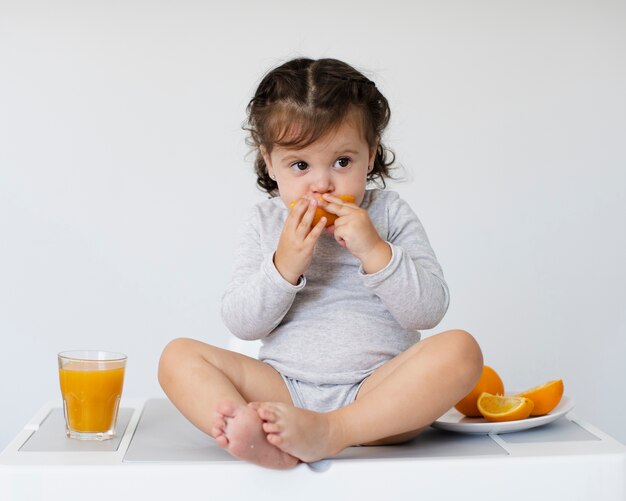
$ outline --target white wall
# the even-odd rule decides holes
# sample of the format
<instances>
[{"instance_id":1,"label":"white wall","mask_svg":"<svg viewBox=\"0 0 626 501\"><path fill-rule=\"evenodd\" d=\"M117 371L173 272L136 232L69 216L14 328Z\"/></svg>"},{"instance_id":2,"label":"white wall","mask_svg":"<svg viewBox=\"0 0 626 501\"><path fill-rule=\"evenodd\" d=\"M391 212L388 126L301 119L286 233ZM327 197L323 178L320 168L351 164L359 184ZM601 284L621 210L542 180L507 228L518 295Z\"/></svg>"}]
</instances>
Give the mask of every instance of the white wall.
<instances>
[{"instance_id":1,"label":"white wall","mask_svg":"<svg viewBox=\"0 0 626 501\"><path fill-rule=\"evenodd\" d=\"M64 349L99 348L129 353L125 396L163 396L155 377L160 350L173 337L189 336L226 346L229 336L219 317L219 298L228 281L235 235L247 209L264 196L256 190L241 126L245 106L264 71L293 56L336 57L351 62L375 79L392 104L393 120L387 138L406 170L407 182L392 184L416 209L428 231L453 293L449 313L437 330L465 327L479 339L487 363L500 372L509 388L525 388L561 376L578 414L624 442L626 331L625 298L626 130L625 3L616 1L573 1L376 2L359 0L302 2L284 0L213 2L51 1L0 1L0 288L1 384L0 448L6 443L45 401L59 397L55 353Z\"/></svg>"}]
</instances>

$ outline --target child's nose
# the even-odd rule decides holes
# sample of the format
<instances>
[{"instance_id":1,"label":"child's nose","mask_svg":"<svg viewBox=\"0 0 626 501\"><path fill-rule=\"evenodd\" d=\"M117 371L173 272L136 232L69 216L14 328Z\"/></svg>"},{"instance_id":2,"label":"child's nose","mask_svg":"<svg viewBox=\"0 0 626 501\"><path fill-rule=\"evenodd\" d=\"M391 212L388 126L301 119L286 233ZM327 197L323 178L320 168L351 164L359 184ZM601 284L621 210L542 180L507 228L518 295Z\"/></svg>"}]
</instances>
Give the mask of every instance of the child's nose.
<instances>
[{"instance_id":1,"label":"child's nose","mask_svg":"<svg viewBox=\"0 0 626 501\"><path fill-rule=\"evenodd\" d=\"M332 182L330 172L325 170L321 170L321 172L318 172L312 183L312 191L319 193L325 193L331 190L332 186Z\"/></svg>"}]
</instances>

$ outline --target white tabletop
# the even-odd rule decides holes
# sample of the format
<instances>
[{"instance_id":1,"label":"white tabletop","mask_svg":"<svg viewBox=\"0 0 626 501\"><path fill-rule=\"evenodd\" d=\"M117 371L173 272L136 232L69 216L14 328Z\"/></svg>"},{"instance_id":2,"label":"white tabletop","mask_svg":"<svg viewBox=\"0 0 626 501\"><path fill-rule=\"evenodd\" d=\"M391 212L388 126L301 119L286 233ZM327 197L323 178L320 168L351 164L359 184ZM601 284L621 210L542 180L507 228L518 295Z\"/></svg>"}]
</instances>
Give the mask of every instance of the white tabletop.
<instances>
[{"instance_id":1,"label":"white tabletop","mask_svg":"<svg viewBox=\"0 0 626 501\"><path fill-rule=\"evenodd\" d=\"M60 402L50 402L41 409L0 455L0 499L90 499L170 499L184 496L188 499L299 499L374 499L476 499L485 500L550 499L622 501L626 498L626 447L591 425L570 414L540 428L503 435L469 435L430 429L410 443L391 447L353 447L332 458L286 471L274 471L237 461L184 419L166 399L136 399L122 401L117 439L101 442L81 442L65 438Z\"/></svg>"}]
</instances>

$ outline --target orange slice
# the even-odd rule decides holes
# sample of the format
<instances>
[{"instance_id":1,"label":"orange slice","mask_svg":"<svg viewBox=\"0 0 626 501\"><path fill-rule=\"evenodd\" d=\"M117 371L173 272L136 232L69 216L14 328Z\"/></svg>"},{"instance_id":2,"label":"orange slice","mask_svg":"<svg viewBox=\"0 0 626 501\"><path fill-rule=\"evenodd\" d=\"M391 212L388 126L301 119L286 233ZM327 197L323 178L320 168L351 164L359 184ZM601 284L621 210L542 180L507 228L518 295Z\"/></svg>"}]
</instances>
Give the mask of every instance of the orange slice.
<instances>
[{"instance_id":1,"label":"orange slice","mask_svg":"<svg viewBox=\"0 0 626 501\"><path fill-rule=\"evenodd\" d=\"M317 207L312 223L312 227L318 223L322 217L327 217L326 227L332 226L337 218L337 216L326 211L319 207ZM355 201L355 197L348 195L338 195L336 196L345 202L352 203L356 202ZM297 201L290 202L289 208L292 209ZM318 200L322 200L321 196Z\"/></svg>"},{"instance_id":2,"label":"orange slice","mask_svg":"<svg viewBox=\"0 0 626 501\"><path fill-rule=\"evenodd\" d=\"M457 410L466 416L471 417L480 417L481 414L477 406L477 401L479 397L484 391L493 394L504 395L504 386L501 379L495 370L490 367L485 365L480 378L473 389L462 399L454 406Z\"/></svg>"},{"instance_id":3,"label":"orange slice","mask_svg":"<svg viewBox=\"0 0 626 501\"><path fill-rule=\"evenodd\" d=\"M477 404L479 411L486 420L496 422L521 420L530 416L534 406L532 400L524 397L506 397L483 392L478 399Z\"/></svg>"},{"instance_id":4,"label":"orange slice","mask_svg":"<svg viewBox=\"0 0 626 501\"><path fill-rule=\"evenodd\" d=\"M533 401L534 408L530 416L538 416L547 414L556 407L562 398L564 390L562 379L549 381L541 385L530 388L516 395L519 397L525 397Z\"/></svg>"}]
</instances>

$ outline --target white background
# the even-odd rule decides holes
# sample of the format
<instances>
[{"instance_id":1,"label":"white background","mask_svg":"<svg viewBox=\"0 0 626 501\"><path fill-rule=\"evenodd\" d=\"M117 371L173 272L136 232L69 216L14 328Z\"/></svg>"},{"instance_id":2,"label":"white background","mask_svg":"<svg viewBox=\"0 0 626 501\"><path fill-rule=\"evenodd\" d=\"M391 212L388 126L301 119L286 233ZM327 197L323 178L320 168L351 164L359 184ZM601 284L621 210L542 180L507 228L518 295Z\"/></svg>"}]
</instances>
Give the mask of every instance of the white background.
<instances>
[{"instance_id":1,"label":"white background","mask_svg":"<svg viewBox=\"0 0 626 501\"><path fill-rule=\"evenodd\" d=\"M626 225L626 3L619 1L368 1L358 0L302 2L284 0L213 2L187 1L0 1L0 448L13 436L44 402L59 397L55 354L61 350L91 348L121 351L129 355L125 397L164 396L155 378L160 351L171 338L186 336L226 346L230 337L219 316L219 300L228 280L236 235L248 209L265 196L257 190L242 126L246 105L265 70L297 55L345 59L375 80L392 105L392 122L386 138L404 169L404 181L391 184L417 210L444 269L452 294L450 312L434 332L459 326L472 332L481 344L486 362L499 372L508 388L525 388L561 376L579 415L625 443Z\"/></svg>"}]
</instances>

